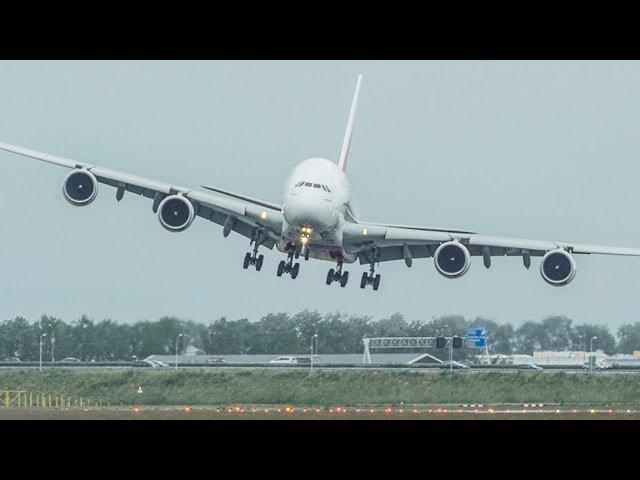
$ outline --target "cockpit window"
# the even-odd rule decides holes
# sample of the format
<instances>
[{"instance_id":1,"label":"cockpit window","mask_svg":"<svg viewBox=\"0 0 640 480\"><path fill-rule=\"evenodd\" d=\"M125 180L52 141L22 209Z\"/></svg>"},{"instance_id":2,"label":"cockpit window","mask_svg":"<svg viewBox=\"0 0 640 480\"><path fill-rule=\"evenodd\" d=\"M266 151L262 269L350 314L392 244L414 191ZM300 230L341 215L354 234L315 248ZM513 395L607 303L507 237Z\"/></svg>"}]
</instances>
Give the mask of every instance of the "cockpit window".
<instances>
[{"instance_id":1,"label":"cockpit window","mask_svg":"<svg viewBox=\"0 0 640 480\"><path fill-rule=\"evenodd\" d=\"M319 184L305 181L300 181L294 185L296 186L294 187L300 187L302 186L316 188L325 190L327 192L331 193L331 191L327 186L323 184Z\"/></svg>"}]
</instances>

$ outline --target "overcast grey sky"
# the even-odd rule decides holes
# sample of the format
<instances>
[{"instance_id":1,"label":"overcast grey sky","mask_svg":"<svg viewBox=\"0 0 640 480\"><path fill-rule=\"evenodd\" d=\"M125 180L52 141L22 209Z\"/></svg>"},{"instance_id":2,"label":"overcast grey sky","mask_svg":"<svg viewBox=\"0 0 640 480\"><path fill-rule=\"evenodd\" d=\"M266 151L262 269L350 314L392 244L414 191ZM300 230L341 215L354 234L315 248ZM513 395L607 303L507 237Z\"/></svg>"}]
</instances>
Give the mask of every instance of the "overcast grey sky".
<instances>
[{"instance_id":1,"label":"overcast grey sky","mask_svg":"<svg viewBox=\"0 0 640 480\"><path fill-rule=\"evenodd\" d=\"M637 214L640 141L640 62L367 61L45 62L0 62L0 140L189 187L210 184L279 203L285 176L297 162L314 155L337 158L357 73L364 77L348 172L361 220L469 229L489 234L640 248L640 221ZM44 312L71 321L83 314L125 322L175 315L206 323L221 316L258 318L271 311L297 312L305 308L384 316L398 311L413 319L445 314L480 315L515 324L553 314L565 314L577 321L617 325L637 319L640 258L577 255L578 273L572 284L556 289L541 280L537 257L527 272L518 258L496 258L488 271L476 257L467 276L451 281L436 273L432 259L415 261L410 270L401 262L380 264L381 290L360 290L357 280L365 266L349 265L352 281L345 289L323 284L330 262L303 262L298 280L274 275L281 253L266 251L262 272L240 268L249 241L233 234L224 240L220 226L200 220L182 234L172 234L161 228L148 200L129 194L117 205L114 190L102 185L96 202L85 208L73 208L61 196L61 182L67 170L0 151L4 208L0 256L0 320L19 315L34 319Z\"/></svg>"}]
</instances>

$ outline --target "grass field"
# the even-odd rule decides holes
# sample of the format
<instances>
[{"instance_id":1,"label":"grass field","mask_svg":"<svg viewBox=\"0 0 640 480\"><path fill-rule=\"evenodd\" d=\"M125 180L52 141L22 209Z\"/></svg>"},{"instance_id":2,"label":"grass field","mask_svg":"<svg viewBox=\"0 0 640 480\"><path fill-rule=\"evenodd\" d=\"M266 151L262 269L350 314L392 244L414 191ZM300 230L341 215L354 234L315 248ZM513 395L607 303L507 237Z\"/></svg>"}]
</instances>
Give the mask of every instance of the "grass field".
<instances>
[{"instance_id":1,"label":"grass field","mask_svg":"<svg viewBox=\"0 0 640 480\"><path fill-rule=\"evenodd\" d=\"M333 406L410 405L483 403L492 405L535 403L562 405L640 405L640 375L628 374L605 375L582 373L546 372L456 372L452 374L439 371L342 370L309 372L300 370L246 369L227 368L221 369L118 369L62 368L40 372L34 369L0 369L0 389L23 390L38 395L42 393L63 394L67 397L89 399L89 405L157 406L164 405L256 405ZM144 393L137 393L140 385Z\"/></svg>"}]
</instances>

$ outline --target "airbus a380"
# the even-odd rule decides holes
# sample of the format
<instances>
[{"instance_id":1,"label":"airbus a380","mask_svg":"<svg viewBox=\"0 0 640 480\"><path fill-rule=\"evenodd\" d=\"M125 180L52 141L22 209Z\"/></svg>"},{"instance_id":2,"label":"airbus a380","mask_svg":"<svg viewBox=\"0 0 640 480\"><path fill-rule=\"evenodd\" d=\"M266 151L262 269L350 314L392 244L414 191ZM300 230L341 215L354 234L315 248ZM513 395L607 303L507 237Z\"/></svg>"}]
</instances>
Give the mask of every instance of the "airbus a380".
<instances>
[{"instance_id":1,"label":"airbus a380","mask_svg":"<svg viewBox=\"0 0 640 480\"><path fill-rule=\"evenodd\" d=\"M359 75L338 162L323 158L308 158L295 167L285 182L283 203L279 205L210 186L202 186L207 191L195 190L0 142L0 149L72 169L62 182L62 195L73 206L88 206L97 196L99 182L116 188L116 200L120 202L126 191L152 199L152 211L157 214L160 224L170 232L181 232L188 228L197 216L222 226L224 238L233 231L248 238L251 251L244 256L243 268L261 270L264 258L259 252L260 247L279 250L288 257L277 266L277 277L288 274L293 279L297 278L300 268L299 258L325 260L337 264L326 275L326 285L338 282L342 288L348 283L349 275L343 265L357 262L370 267L360 277L360 287L380 288L380 275L374 271L379 262L402 260L410 268L414 259L433 257L436 271L448 278L461 277L469 270L472 256L482 256L485 268L490 268L492 256L512 256L521 258L526 268L530 267L532 256L542 257L540 264L541 277L550 285L562 286L571 282L577 273L573 254L602 254L640 256L640 249L586 245L553 241L543 241L484 235L462 230L361 222L356 219L351 208L349 183L346 175L347 165L362 77Z\"/></svg>"}]
</instances>

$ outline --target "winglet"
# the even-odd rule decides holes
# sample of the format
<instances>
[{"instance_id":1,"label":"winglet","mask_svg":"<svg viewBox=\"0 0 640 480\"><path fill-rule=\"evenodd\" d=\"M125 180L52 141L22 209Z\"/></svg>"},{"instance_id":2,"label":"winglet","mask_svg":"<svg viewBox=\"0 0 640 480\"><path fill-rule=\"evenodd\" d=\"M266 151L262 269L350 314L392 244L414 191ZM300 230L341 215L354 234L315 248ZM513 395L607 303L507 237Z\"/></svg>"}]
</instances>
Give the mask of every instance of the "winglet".
<instances>
[{"instance_id":1,"label":"winglet","mask_svg":"<svg viewBox=\"0 0 640 480\"><path fill-rule=\"evenodd\" d=\"M346 171L348 158L356 113L362 78L362 75L358 75L354 96L343 141L338 164L343 171Z\"/></svg>"}]
</instances>

